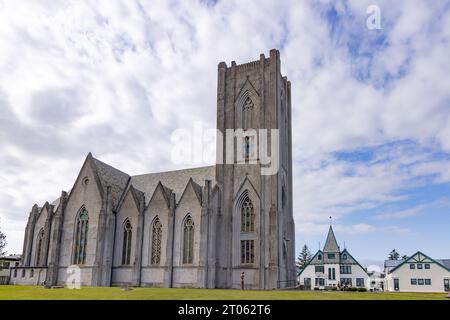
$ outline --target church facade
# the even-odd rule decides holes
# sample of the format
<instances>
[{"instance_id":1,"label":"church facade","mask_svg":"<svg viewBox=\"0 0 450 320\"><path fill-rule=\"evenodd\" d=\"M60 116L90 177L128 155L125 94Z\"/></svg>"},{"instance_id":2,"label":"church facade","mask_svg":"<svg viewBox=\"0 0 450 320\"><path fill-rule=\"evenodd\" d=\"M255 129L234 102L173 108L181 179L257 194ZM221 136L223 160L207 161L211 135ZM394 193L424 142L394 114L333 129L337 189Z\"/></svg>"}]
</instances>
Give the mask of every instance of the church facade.
<instances>
[{"instance_id":1,"label":"church facade","mask_svg":"<svg viewBox=\"0 0 450 320\"><path fill-rule=\"evenodd\" d=\"M294 285L296 281L295 266L295 236L292 203L291 85L287 78L281 75L279 50L272 49L268 58L261 54L259 60L239 65L233 61L229 67L223 61L218 65L217 120L218 137L217 142L217 161L213 166L132 176L95 158L89 153L70 192L63 191L57 200L32 207L25 230L22 261L11 279L11 284L29 284L64 285L71 280L73 270L78 270L82 285L99 286L143 286L166 287L240 288L240 272L245 272L246 289L269 289ZM277 163L276 170L269 173L263 171L268 162L262 160L257 150L263 146L261 136L254 134L262 129L278 132L277 142L269 133L267 140L272 161ZM232 136L231 148L225 133L230 130L241 132Z\"/></svg>"}]
</instances>

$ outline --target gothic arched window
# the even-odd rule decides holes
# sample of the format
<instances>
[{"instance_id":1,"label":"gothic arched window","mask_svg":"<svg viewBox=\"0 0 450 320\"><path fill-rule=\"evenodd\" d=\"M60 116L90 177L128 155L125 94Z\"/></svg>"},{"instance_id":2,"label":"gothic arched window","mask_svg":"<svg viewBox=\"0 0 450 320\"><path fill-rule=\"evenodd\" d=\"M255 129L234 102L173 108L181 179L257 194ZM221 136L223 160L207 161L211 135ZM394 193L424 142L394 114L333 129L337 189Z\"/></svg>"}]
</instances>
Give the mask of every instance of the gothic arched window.
<instances>
[{"instance_id":1,"label":"gothic arched window","mask_svg":"<svg viewBox=\"0 0 450 320\"><path fill-rule=\"evenodd\" d=\"M37 238L36 257L36 266L39 266L42 262L42 253L44 238L44 229L41 229L39 233Z\"/></svg>"},{"instance_id":2,"label":"gothic arched window","mask_svg":"<svg viewBox=\"0 0 450 320\"><path fill-rule=\"evenodd\" d=\"M132 233L132 226L129 220L127 219L124 224L123 229L123 241L122 260L122 264L125 265L129 265L131 260L131 253Z\"/></svg>"},{"instance_id":3,"label":"gothic arched window","mask_svg":"<svg viewBox=\"0 0 450 320\"><path fill-rule=\"evenodd\" d=\"M160 263L161 255L161 251L162 229L162 225L158 217L156 217L153 223L152 230L152 243L151 260L151 264L154 265L159 265Z\"/></svg>"},{"instance_id":4,"label":"gothic arched window","mask_svg":"<svg viewBox=\"0 0 450 320\"><path fill-rule=\"evenodd\" d=\"M253 103L250 97L247 97L243 105L242 115L243 125L243 129L246 130L252 127L252 113L254 104Z\"/></svg>"},{"instance_id":5,"label":"gothic arched window","mask_svg":"<svg viewBox=\"0 0 450 320\"><path fill-rule=\"evenodd\" d=\"M192 264L193 262L193 253L194 231L194 222L191 216L189 214L184 221L183 230L183 264Z\"/></svg>"},{"instance_id":6,"label":"gothic arched window","mask_svg":"<svg viewBox=\"0 0 450 320\"><path fill-rule=\"evenodd\" d=\"M255 220L254 208L252 203L248 196L247 196L243 202L241 208L241 232L254 232Z\"/></svg>"},{"instance_id":7,"label":"gothic arched window","mask_svg":"<svg viewBox=\"0 0 450 320\"><path fill-rule=\"evenodd\" d=\"M83 206L80 212L76 223L75 244L74 264L83 264L85 263L88 232L88 228L89 220L88 211Z\"/></svg>"}]
</instances>

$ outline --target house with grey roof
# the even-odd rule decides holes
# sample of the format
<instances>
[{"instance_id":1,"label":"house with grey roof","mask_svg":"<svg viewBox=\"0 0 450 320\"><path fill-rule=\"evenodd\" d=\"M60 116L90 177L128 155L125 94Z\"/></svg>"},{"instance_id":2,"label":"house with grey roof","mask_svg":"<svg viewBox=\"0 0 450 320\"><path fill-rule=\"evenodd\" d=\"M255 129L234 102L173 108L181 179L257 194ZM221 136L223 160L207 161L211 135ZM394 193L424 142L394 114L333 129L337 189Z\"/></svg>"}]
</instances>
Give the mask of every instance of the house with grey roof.
<instances>
[{"instance_id":1,"label":"house with grey roof","mask_svg":"<svg viewBox=\"0 0 450 320\"><path fill-rule=\"evenodd\" d=\"M304 269L300 271L299 278L300 285L310 289L319 289L329 287L356 287L370 289L369 275L367 274L366 270L350 253L347 249L341 250L337 242L332 226L330 225L325 244L322 250L318 250L312 257Z\"/></svg>"},{"instance_id":2,"label":"house with grey roof","mask_svg":"<svg viewBox=\"0 0 450 320\"><path fill-rule=\"evenodd\" d=\"M410 292L450 292L450 259L434 259L419 251L404 260L385 260L385 287L387 291Z\"/></svg>"},{"instance_id":3,"label":"house with grey roof","mask_svg":"<svg viewBox=\"0 0 450 320\"><path fill-rule=\"evenodd\" d=\"M222 61L218 66L217 109L217 129L221 134L217 141L217 160L215 165L197 168L135 175L130 175L88 154L70 191L62 191L59 199L31 207L24 235L23 258L10 281L14 284L57 286L72 283L93 286L134 286L224 288L241 288L241 273L245 274L245 287L251 289L269 289L296 285L295 240L292 199L291 83L280 72L280 51L273 49L267 59L262 53L258 60L239 65L233 61L229 67ZM257 143L262 134L266 134L270 147ZM227 141L229 130L240 132ZM273 161L267 157L264 150L270 150Z\"/></svg>"}]
</instances>

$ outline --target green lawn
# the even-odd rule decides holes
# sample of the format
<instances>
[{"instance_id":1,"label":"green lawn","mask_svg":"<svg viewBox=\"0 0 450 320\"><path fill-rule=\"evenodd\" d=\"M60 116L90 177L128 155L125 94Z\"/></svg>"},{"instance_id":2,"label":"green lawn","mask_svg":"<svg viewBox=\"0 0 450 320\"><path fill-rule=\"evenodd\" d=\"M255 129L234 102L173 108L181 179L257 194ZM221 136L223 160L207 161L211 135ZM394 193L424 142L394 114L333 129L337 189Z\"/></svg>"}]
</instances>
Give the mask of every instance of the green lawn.
<instances>
[{"instance_id":1,"label":"green lawn","mask_svg":"<svg viewBox=\"0 0 450 320\"><path fill-rule=\"evenodd\" d=\"M31 286L0 286L0 300L33 299L41 300L54 299L101 300L120 300L124 299L137 300L153 299L170 300L192 299L199 300L219 300L223 299L238 300L252 299L257 300L277 299L286 300L378 300L413 300L446 299L447 294L441 293L382 293L336 292L294 291L281 291L225 290L213 289L209 290L201 289L146 288L134 288L130 291L126 291L121 288L115 287L83 287L79 290L61 289L45 289L41 287Z\"/></svg>"}]
</instances>

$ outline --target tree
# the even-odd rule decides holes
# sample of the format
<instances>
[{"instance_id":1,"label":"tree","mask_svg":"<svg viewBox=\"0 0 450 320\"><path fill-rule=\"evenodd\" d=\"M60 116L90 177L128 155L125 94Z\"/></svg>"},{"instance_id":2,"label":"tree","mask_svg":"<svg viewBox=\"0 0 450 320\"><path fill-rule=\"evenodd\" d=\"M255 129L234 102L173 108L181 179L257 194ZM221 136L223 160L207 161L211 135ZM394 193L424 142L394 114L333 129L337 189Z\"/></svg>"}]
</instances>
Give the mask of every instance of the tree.
<instances>
[{"instance_id":1,"label":"tree","mask_svg":"<svg viewBox=\"0 0 450 320\"><path fill-rule=\"evenodd\" d=\"M6 235L0 230L0 256L2 256L6 254L7 253L5 249L7 244L6 239Z\"/></svg>"},{"instance_id":2,"label":"tree","mask_svg":"<svg viewBox=\"0 0 450 320\"><path fill-rule=\"evenodd\" d=\"M400 255L399 254L394 248L389 254L388 259L391 260L399 260Z\"/></svg>"},{"instance_id":3,"label":"tree","mask_svg":"<svg viewBox=\"0 0 450 320\"><path fill-rule=\"evenodd\" d=\"M303 247L301 252L299 253L296 264L301 270L304 269L308 262L310 261L311 257L311 253L307 245L305 244Z\"/></svg>"}]
</instances>

